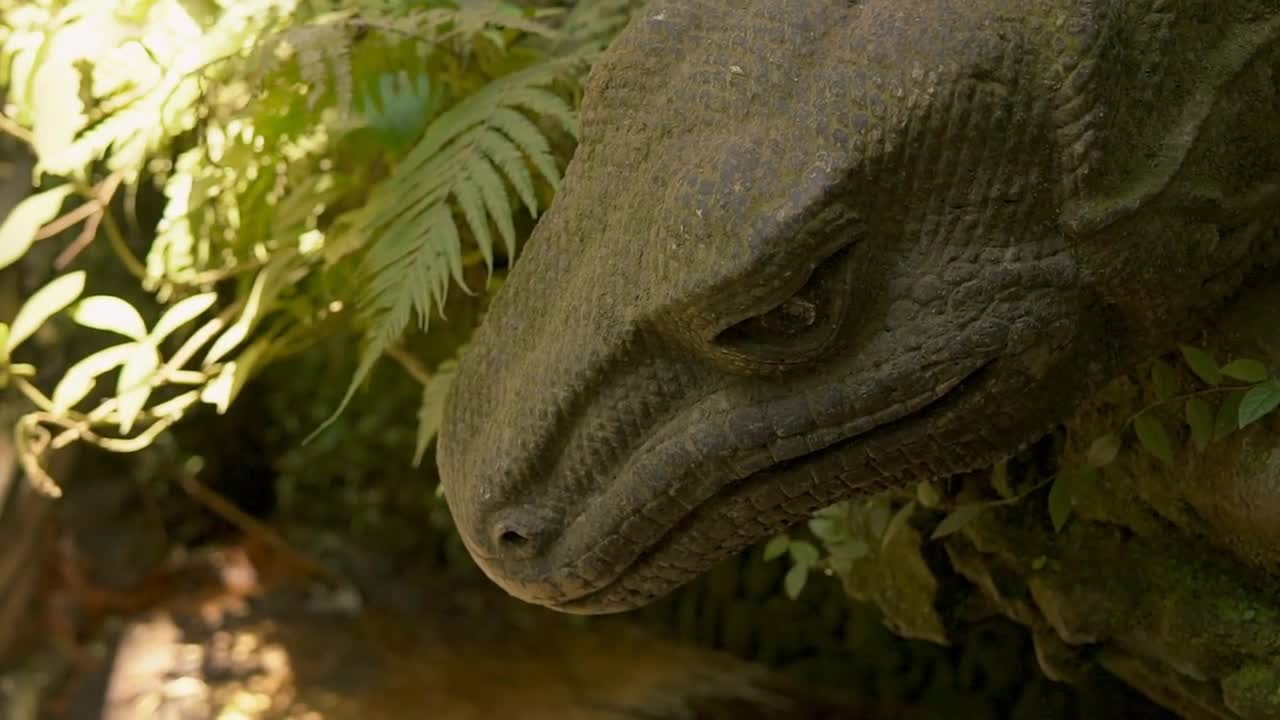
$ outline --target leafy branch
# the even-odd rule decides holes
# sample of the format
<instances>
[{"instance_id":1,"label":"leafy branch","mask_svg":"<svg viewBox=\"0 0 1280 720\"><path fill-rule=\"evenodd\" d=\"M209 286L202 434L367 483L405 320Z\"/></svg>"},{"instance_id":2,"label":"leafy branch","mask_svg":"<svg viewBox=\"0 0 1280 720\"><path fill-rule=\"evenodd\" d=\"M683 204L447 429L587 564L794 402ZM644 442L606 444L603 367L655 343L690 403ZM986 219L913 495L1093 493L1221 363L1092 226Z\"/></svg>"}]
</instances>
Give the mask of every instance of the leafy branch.
<instances>
[{"instance_id":1,"label":"leafy branch","mask_svg":"<svg viewBox=\"0 0 1280 720\"><path fill-rule=\"evenodd\" d=\"M1185 345L1180 347L1181 362L1199 384L1186 388L1175 367L1159 359L1151 364L1149 385L1156 398L1125 417L1117 430L1094 439L1083 453L1083 461L1008 497L956 505L938 521L929 537L936 541L962 531L989 510L1019 505L1048 487L1048 515L1056 533L1064 529L1077 502L1102 480L1102 471L1118 462L1130 437L1143 451L1167 466L1176 464L1173 435L1163 416L1176 408L1195 450L1203 452L1212 444L1273 414L1280 406L1280 384L1262 361L1243 357L1223 365L1208 351ZM789 556L791 565L784 579L784 589L791 598L798 597L810 572L818 568L829 574L847 572L849 564L887 546L896 532L920 508L939 510L946 504L934 481L926 480L917 485L916 496L893 513L888 496L877 496L861 503L842 502L815 513L806 528L822 544L825 554L811 542L782 532L766 543L763 551L766 561Z\"/></svg>"},{"instance_id":2,"label":"leafy branch","mask_svg":"<svg viewBox=\"0 0 1280 720\"><path fill-rule=\"evenodd\" d=\"M0 268L25 260L37 242L63 243L53 267L62 273L83 262L84 250L104 233L119 265L139 280L148 300L136 306L113 294L83 297L85 272L65 273L27 302L10 324L0 324L0 388L13 387L33 408L17 427L29 474L51 493L57 486L38 469L43 452L80 440L124 453L143 448L200 402L225 412L247 382L280 357L304 351L326 335L353 328L366 338L342 410L380 357L388 353L423 386L415 461L421 461L440 419L462 332L441 332L444 302L453 285L472 295L464 271L513 259L530 223L549 205L573 146L579 83L598 52L640 4L631 0L606 0L559 9L532 8L507 0L484 2L356 0L335 11L329 2L146 0L65 0L11 12L0 30L0 77L11 109L0 128L33 147L45 186L21 203L0 226ZM117 336L121 340L72 363L52 389L38 387L37 357L9 358L40 326L61 313L81 329ZM153 238L134 217L128 238L112 207L123 190L127 208L146 184L162 186L165 205ZM426 335L431 363L406 351L411 334Z\"/></svg>"}]
</instances>

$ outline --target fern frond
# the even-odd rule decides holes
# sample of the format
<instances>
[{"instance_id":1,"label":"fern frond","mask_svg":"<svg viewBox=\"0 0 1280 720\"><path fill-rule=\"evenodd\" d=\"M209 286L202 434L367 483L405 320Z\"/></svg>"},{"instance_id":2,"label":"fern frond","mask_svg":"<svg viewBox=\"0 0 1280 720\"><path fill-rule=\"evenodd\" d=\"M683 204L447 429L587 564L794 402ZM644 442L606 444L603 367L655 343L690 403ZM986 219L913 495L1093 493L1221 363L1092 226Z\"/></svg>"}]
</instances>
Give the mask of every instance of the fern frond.
<instances>
[{"instance_id":1,"label":"fern frond","mask_svg":"<svg viewBox=\"0 0 1280 720\"><path fill-rule=\"evenodd\" d=\"M372 240L361 267L362 289L355 305L367 331L360 363L343 406L377 360L400 336L415 316L419 327L426 331L433 313L440 313L452 283L465 289L462 260L464 236L459 220L491 270L494 260L494 227L509 257L517 251L512 192L534 218L541 212L534 172L555 188L562 176L549 140L532 117L551 119L571 132L576 129L571 109L545 87L578 73L584 58L574 56L541 64L498 78L431 121L422 139L371 196L369 219L362 230Z\"/></svg>"},{"instance_id":2,"label":"fern frond","mask_svg":"<svg viewBox=\"0 0 1280 720\"><path fill-rule=\"evenodd\" d=\"M530 162L554 188L558 190L559 180L559 170L550 143L542 131L525 114L509 108L502 108L494 113L493 125L515 144L523 152ZM530 212L536 212L531 205Z\"/></svg>"},{"instance_id":3,"label":"fern frond","mask_svg":"<svg viewBox=\"0 0 1280 720\"><path fill-rule=\"evenodd\" d=\"M633 14L645 5L643 0L593 0L575 3L560 24L561 36L555 46L556 51L596 49L601 48L629 22Z\"/></svg>"},{"instance_id":4,"label":"fern frond","mask_svg":"<svg viewBox=\"0 0 1280 720\"><path fill-rule=\"evenodd\" d=\"M536 188L525 158L518 147L495 128L486 127L473 133L471 139L475 147L510 183L530 214L536 217L538 212Z\"/></svg>"},{"instance_id":5,"label":"fern frond","mask_svg":"<svg viewBox=\"0 0 1280 720\"><path fill-rule=\"evenodd\" d=\"M511 93L510 100L511 105L521 107L539 116L557 122L559 126L576 139L577 135L576 115L571 105L558 95L539 87L529 87Z\"/></svg>"},{"instance_id":6,"label":"fern frond","mask_svg":"<svg viewBox=\"0 0 1280 720\"><path fill-rule=\"evenodd\" d=\"M419 423L415 453L413 463L415 467L420 465L428 445L437 434L443 422L446 400L457 369L457 361L455 357L437 366L424 386L418 417Z\"/></svg>"},{"instance_id":7,"label":"fern frond","mask_svg":"<svg viewBox=\"0 0 1280 720\"><path fill-rule=\"evenodd\" d=\"M343 113L349 112L353 103L352 35L349 29L335 20L289 29L285 34L285 40L297 54L299 75L308 88L308 106L311 110L317 107L332 84L335 106Z\"/></svg>"},{"instance_id":8,"label":"fern frond","mask_svg":"<svg viewBox=\"0 0 1280 720\"><path fill-rule=\"evenodd\" d=\"M551 39L560 36L555 29L541 22L522 9L506 3L488 2L483 5L454 8L440 8L410 13L405 19L415 26L416 31L424 35L432 35L442 40L452 38L469 38L492 28L516 30L526 34ZM396 23L397 28L403 29L408 23Z\"/></svg>"}]
</instances>

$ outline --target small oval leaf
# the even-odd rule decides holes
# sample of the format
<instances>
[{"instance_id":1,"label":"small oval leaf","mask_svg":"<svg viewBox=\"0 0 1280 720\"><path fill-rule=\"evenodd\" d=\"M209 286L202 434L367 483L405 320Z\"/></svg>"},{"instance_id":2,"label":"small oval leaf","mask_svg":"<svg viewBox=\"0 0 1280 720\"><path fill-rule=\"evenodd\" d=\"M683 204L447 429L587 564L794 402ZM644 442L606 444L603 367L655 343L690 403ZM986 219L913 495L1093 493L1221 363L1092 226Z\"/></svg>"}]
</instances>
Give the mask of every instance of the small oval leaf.
<instances>
[{"instance_id":1,"label":"small oval leaf","mask_svg":"<svg viewBox=\"0 0 1280 720\"><path fill-rule=\"evenodd\" d=\"M819 559L819 552L813 544L806 541L792 541L789 545L788 550L793 562L798 565L809 566L815 565Z\"/></svg>"},{"instance_id":2,"label":"small oval leaf","mask_svg":"<svg viewBox=\"0 0 1280 720\"><path fill-rule=\"evenodd\" d=\"M126 301L119 297L102 295L85 298L78 303L72 313L73 320L83 326L116 333L138 341L144 340L147 335L145 323L136 309Z\"/></svg>"},{"instance_id":3,"label":"small oval leaf","mask_svg":"<svg viewBox=\"0 0 1280 720\"><path fill-rule=\"evenodd\" d=\"M830 544L839 542L845 539L847 535L847 525L841 518L826 516L819 516L811 519L808 523L808 527L814 535L825 543Z\"/></svg>"},{"instance_id":4,"label":"small oval leaf","mask_svg":"<svg viewBox=\"0 0 1280 720\"><path fill-rule=\"evenodd\" d=\"M893 517L881 539L881 548L888 548L890 544L900 531L906 525L916 509L917 505L915 501L910 501L901 508Z\"/></svg>"},{"instance_id":5,"label":"small oval leaf","mask_svg":"<svg viewBox=\"0 0 1280 720\"><path fill-rule=\"evenodd\" d=\"M263 269L254 280L240 317L218 337L206 355L203 364L207 366L217 362L227 355L244 341L265 315L278 292L282 289L287 257L273 262Z\"/></svg>"},{"instance_id":6,"label":"small oval leaf","mask_svg":"<svg viewBox=\"0 0 1280 720\"><path fill-rule=\"evenodd\" d=\"M1245 358L1234 361L1223 367L1221 372L1226 376L1243 382L1254 383L1265 381L1270 375L1266 366L1259 361Z\"/></svg>"},{"instance_id":7,"label":"small oval leaf","mask_svg":"<svg viewBox=\"0 0 1280 720\"><path fill-rule=\"evenodd\" d=\"M80 360L67 370L52 393L51 399L56 413L65 413L85 398L94 389L98 377L125 363L137 349L137 344L132 342L109 347L94 353Z\"/></svg>"},{"instance_id":8,"label":"small oval leaf","mask_svg":"<svg viewBox=\"0 0 1280 720\"><path fill-rule=\"evenodd\" d=\"M797 564L791 567L784 579L784 589L789 599L793 600L798 599L804 588L808 577L809 566L805 565Z\"/></svg>"},{"instance_id":9,"label":"small oval leaf","mask_svg":"<svg viewBox=\"0 0 1280 720\"><path fill-rule=\"evenodd\" d=\"M117 409L120 431L126 434L130 432L151 394L151 377L160 366L161 360L158 350L151 344L143 342L134 344L136 349L123 364L117 383Z\"/></svg>"},{"instance_id":10,"label":"small oval leaf","mask_svg":"<svg viewBox=\"0 0 1280 720\"><path fill-rule=\"evenodd\" d=\"M1268 415L1280 406L1280 383L1272 381L1254 387L1245 395L1240 404L1238 422L1240 428L1244 428Z\"/></svg>"},{"instance_id":11,"label":"small oval leaf","mask_svg":"<svg viewBox=\"0 0 1280 720\"><path fill-rule=\"evenodd\" d=\"M1181 351L1184 359L1189 368L1204 382L1208 385L1216 387L1222 383L1223 376L1216 359L1209 353L1199 348L1183 345Z\"/></svg>"},{"instance_id":12,"label":"small oval leaf","mask_svg":"<svg viewBox=\"0 0 1280 720\"><path fill-rule=\"evenodd\" d=\"M83 292L86 276L84 271L76 271L55 279L34 293L18 311L12 323L5 346L9 353L36 332L45 321L74 302Z\"/></svg>"},{"instance_id":13,"label":"small oval leaf","mask_svg":"<svg viewBox=\"0 0 1280 720\"><path fill-rule=\"evenodd\" d=\"M934 482L930 480L924 480L917 483L916 494L916 500L923 506L927 508L936 508L942 505L943 498L942 493Z\"/></svg>"},{"instance_id":14,"label":"small oval leaf","mask_svg":"<svg viewBox=\"0 0 1280 720\"><path fill-rule=\"evenodd\" d=\"M852 538L848 538L829 549L832 557L834 561L846 563L852 562L867 556L870 551L870 547L864 540Z\"/></svg>"},{"instance_id":15,"label":"small oval leaf","mask_svg":"<svg viewBox=\"0 0 1280 720\"><path fill-rule=\"evenodd\" d=\"M1174 455L1169 435L1163 423L1157 418L1149 414L1144 414L1137 417L1135 421L1135 431L1142 445L1153 455L1167 464L1174 465Z\"/></svg>"},{"instance_id":16,"label":"small oval leaf","mask_svg":"<svg viewBox=\"0 0 1280 720\"><path fill-rule=\"evenodd\" d=\"M233 360L226 362L222 367L218 375L201 390L200 400L214 406L219 414L225 414L229 407L248 380L264 360L268 359L272 346L270 338L261 338L244 350Z\"/></svg>"},{"instance_id":17,"label":"small oval leaf","mask_svg":"<svg viewBox=\"0 0 1280 720\"><path fill-rule=\"evenodd\" d=\"M157 322L150 335L152 342L158 344L179 328L194 320L209 309L216 302L218 295L214 292L208 292L188 297L171 306L161 317Z\"/></svg>"},{"instance_id":18,"label":"small oval leaf","mask_svg":"<svg viewBox=\"0 0 1280 720\"><path fill-rule=\"evenodd\" d=\"M985 510L986 506L982 504L970 504L960 506L941 521L932 534L931 539L939 539L955 533L964 528L974 520Z\"/></svg>"},{"instance_id":19,"label":"small oval leaf","mask_svg":"<svg viewBox=\"0 0 1280 720\"><path fill-rule=\"evenodd\" d=\"M771 561L780 557L786 554L791 541L790 536L785 533L774 536L769 540L764 549L762 558L766 561Z\"/></svg>"},{"instance_id":20,"label":"small oval leaf","mask_svg":"<svg viewBox=\"0 0 1280 720\"><path fill-rule=\"evenodd\" d=\"M1121 447L1121 441L1119 437L1113 434L1108 434L1096 439L1091 445L1087 453L1087 461L1090 466L1097 468L1103 467L1113 462L1117 456Z\"/></svg>"},{"instance_id":21,"label":"small oval leaf","mask_svg":"<svg viewBox=\"0 0 1280 720\"><path fill-rule=\"evenodd\" d=\"M22 257L32 245L41 227L54 218L67 198L73 191L72 184L65 184L56 188L29 196L11 210L0 226L0 269L9 266Z\"/></svg>"},{"instance_id":22,"label":"small oval leaf","mask_svg":"<svg viewBox=\"0 0 1280 720\"><path fill-rule=\"evenodd\" d=\"M1069 518L1075 501L1074 494L1074 474L1070 472L1064 472L1057 477L1051 486L1048 501L1048 507L1051 519L1055 532L1061 532Z\"/></svg>"},{"instance_id":23,"label":"small oval leaf","mask_svg":"<svg viewBox=\"0 0 1280 720\"><path fill-rule=\"evenodd\" d=\"M1191 398L1187 403L1185 410L1186 418L1195 445L1200 451L1204 451L1213 439L1215 418L1213 409L1206 401L1200 398Z\"/></svg>"},{"instance_id":24,"label":"small oval leaf","mask_svg":"<svg viewBox=\"0 0 1280 720\"><path fill-rule=\"evenodd\" d=\"M1239 428L1239 411L1242 401L1246 394L1244 390L1230 392L1224 400L1216 415L1215 419L1213 439L1217 441L1227 437Z\"/></svg>"}]
</instances>

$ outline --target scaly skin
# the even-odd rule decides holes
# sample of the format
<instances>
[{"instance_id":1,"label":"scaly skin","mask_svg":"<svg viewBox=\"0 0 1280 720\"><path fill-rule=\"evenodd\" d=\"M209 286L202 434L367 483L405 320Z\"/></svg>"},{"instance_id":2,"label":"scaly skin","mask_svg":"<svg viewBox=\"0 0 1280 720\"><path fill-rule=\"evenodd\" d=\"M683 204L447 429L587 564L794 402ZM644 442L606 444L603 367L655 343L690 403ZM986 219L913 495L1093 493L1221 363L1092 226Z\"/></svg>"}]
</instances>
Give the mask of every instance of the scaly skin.
<instances>
[{"instance_id":1,"label":"scaly skin","mask_svg":"<svg viewBox=\"0 0 1280 720\"><path fill-rule=\"evenodd\" d=\"M641 606L732 554L835 501L926 476L943 476L985 466L1042 435L1103 381L1206 317L1252 273L1270 272L1280 200L1279 0L980 0L942 4L918 0L657 0L632 23L593 72L582 110L582 142L557 197L462 361L439 442L439 463L450 507L470 551L491 579L519 598L569 612L605 613Z\"/></svg>"}]
</instances>

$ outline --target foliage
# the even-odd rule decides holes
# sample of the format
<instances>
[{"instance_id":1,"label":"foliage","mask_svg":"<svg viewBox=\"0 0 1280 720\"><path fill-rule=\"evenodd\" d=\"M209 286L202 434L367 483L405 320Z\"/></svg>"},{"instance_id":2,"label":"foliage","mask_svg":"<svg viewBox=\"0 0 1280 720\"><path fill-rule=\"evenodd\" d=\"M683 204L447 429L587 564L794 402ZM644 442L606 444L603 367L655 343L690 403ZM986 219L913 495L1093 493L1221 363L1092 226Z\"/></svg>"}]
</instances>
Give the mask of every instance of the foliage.
<instances>
[{"instance_id":1,"label":"foliage","mask_svg":"<svg viewBox=\"0 0 1280 720\"><path fill-rule=\"evenodd\" d=\"M447 296L456 284L483 307L489 278L506 272L535 217L548 206L572 150L580 84L593 59L628 18L635 2L620 0L541 7L509 0L58 0L0 1L0 81L7 95L2 127L28 143L37 159L36 190L0 227L0 268L24 261L38 242L62 243L56 270L75 268L84 249L102 236L142 291L141 300L96 290L100 275L91 267L65 274L28 300L16 319L1 327L0 384L11 382L36 407L19 422L17 438L30 474L54 491L38 462L45 450L84 440L117 451L137 451L201 403L225 412L248 382L269 365L349 328L361 335L360 362L339 412L381 357L391 356L424 385L417 458L432 440L454 356L470 330L440 332ZM78 360L50 390L36 383L38 358L10 359L24 340L59 315L77 327L123 338ZM164 197L153 229L137 216L138 198L156 190ZM429 367L404 348L412 337L434 348Z\"/></svg>"},{"instance_id":2,"label":"foliage","mask_svg":"<svg viewBox=\"0 0 1280 720\"><path fill-rule=\"evenodd\" d=\"M1212 442L1220 441L1274 413L1280 406L1280 383L1262 361L1242 357L1222 365L1209 351L1183 344L1179 351L1181 371L1163 358L1151 362L1148 385L1155 398L1127 417L1117 431L1092 439L1079 464L1070 464L1023 492L994 500L957 503L935 525L930 538L936 541L962 531L991 508L1016 505L1048 488L1045 500L1050 521L1057 532L1063 531L1078 500L1088 494L1115 466L1127 446L1134 446L1167 466L1178 464L1178 446L1187 445L1187 452L1204 452ZM800 558L792 553L787 588L790 597L798 596L808 572L816 567L840 574L849 562L887 545L895 527L907 521L919 506L940 511L946 503L934 480L921 481L916 487L916 499L906 502L891 518L889 502L894 493L881 494L860 502L844 501L816 513L807 528L820 541L827 554L805 552ZM765 546L765 560L783 557L794 544L810 544L783 532ZM993 485L1002 486L1003 463L993 468ZM1187 443L1175 443L1178 432L1185 432Z\"/></svg>"}]
</instances>

